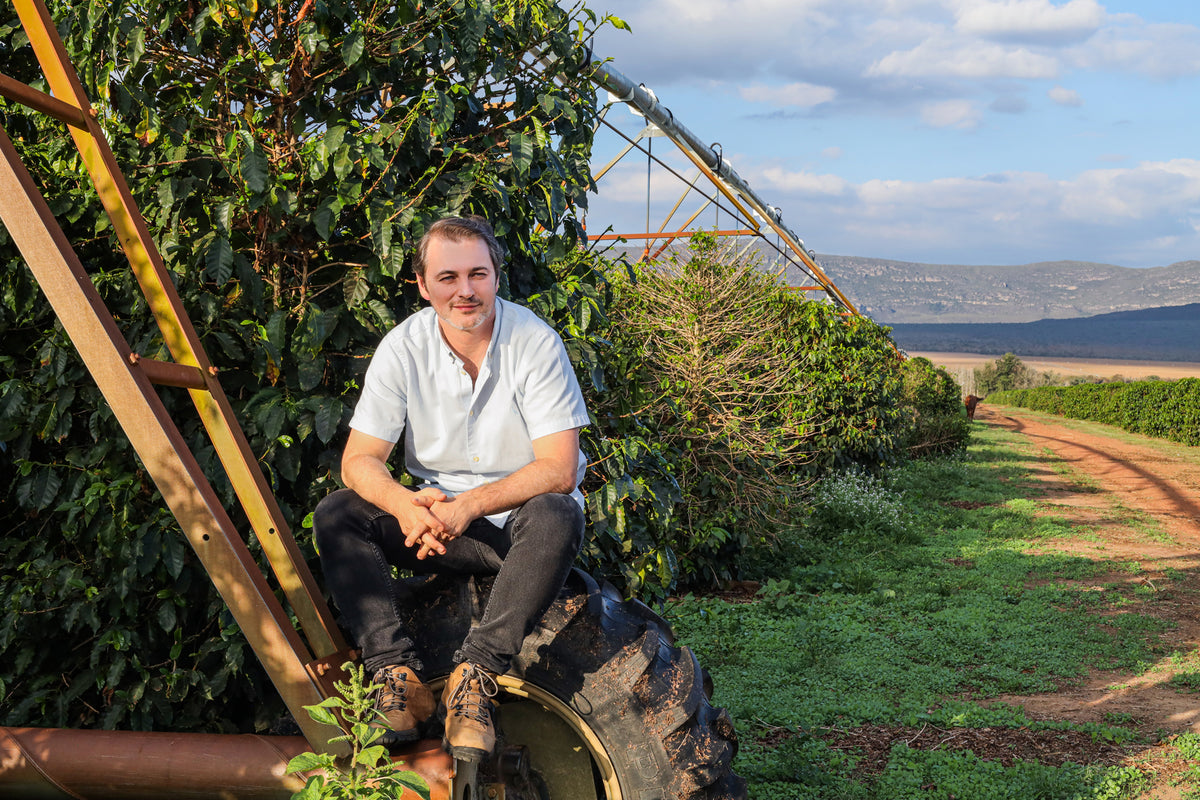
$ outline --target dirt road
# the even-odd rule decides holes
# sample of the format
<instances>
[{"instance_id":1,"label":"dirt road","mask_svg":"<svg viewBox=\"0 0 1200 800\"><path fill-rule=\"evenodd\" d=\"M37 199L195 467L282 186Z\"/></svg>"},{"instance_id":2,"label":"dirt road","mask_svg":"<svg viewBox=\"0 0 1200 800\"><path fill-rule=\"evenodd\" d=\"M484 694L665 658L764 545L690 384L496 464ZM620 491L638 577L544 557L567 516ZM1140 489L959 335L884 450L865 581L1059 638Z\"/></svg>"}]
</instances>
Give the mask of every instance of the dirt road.
<instances>
[{"instance_id":1,"label":"dirt road","mask_svg":"<svg viewBox=\"0 0 1200 800\"><path fill-rule=\"evenodd\" d=\"M1048 491L1040 499L1049 506L1046 512L1067 518L1080 530L1079 538L1048 541L1042 549L1070 553L1111 563L1112 572L1089 581L1099 588L1124 583L1143 590L1133 595L1137 611L1172 621L1174 628L1161 636L1164 656L1143 675L1097 672L1078 685L1044 695L1002 697L1003 702L1020 705L1034 718L1071 720L1076 722L1131 720L1148 735L1200 730L1200 450L1116 431L1098 433L1098 427L1013 408L983 405L977 410L976 422L1009 430L1026 437L1040 459L1036 472Z\"/></svg>"}]
</instances>

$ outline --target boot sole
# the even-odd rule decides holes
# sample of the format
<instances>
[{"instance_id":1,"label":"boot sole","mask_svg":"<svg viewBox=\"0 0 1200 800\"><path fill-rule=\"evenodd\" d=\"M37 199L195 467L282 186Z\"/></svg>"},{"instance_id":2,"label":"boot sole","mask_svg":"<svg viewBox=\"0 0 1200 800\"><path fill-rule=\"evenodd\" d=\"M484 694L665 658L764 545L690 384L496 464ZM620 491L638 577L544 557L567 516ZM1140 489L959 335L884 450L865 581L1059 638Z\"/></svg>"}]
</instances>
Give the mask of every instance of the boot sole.
<instances>
[{"instance_id":1,"label":"boot sole","mask_svg":"<svg viewBox=\"0 0 1200 800\"><path fill-rule=\"evenodd\" d=\"M451 746L447 740L443 740L443 748L456 760L481 762L491 756L491 751L486 751L478 748L464 747L457 747Z\"/></svg>"},{"instance_id":2,"label":"boot sole","mask_svg":"<svg viewBox=\"0 0 1200 800\"><path fill-rule=\"evenodd\" d=\"M420 739L420 728L416 727L400 731L380 725L377 729L383 731L383 733L378 742L386 745L391 744L407 743Z\"/></svg>"}]
</instances>

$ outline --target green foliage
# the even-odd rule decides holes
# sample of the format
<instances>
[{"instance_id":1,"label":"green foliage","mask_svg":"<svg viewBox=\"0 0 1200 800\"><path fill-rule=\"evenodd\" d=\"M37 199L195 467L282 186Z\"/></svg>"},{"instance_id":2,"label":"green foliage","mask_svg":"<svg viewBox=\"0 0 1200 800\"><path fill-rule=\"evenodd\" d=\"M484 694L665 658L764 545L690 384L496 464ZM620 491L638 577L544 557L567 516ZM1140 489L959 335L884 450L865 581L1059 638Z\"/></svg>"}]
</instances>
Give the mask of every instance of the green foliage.
<instances>
[{"instance_id":1,"label":"green foliage","mask_svg":"<svg viewBox=\"0 0 1200 800\"><path fill-rule=\"evenodd\" d=\"M995 392L1026 388L1035 385L1036 372L1030 368L1013 353L1007 353L1000 358L975 370L976 390L985 396Z\"/></svg>"},{"instance_id":2,"label":"green foliage","mask_svg":"<svg viewBox=\"0 0 1200 800\"><path fill-rule=\"evenodd\" d=\"M1135 797L1147 782L1146 775L1131 767L1115 768L1089 767L1069 763L1059 768L1019 760L1008 768L999 762L982 760L969 751L917 750L900 743L893 748L887 769L876 787L877 796L897 800L949 800L969 797L975 800L1116 800Z\"/></svg>"},{"instance_id":3,"label":"green foliage","mask_svg":"<svg viewBox=\"0 0 1200 800\"><path fill-rule=\"evenodd\" d=\"M581 445L590 462L584 486L589 533L581 555L585 569L608 576L631 594L662 596L674 585L680 568L670 539L677 525L676 510L682 497L673 466L677 454L636 412L630 401L631 378L642 368L638 353L614 346L613 289L607 278L609 267L603 258L591 251L577 249L567 253L552 265L558 280L546 290L529 297L529 305L554 325L563 337L587 401L593 423L583 431Z\"/></svg>"},{"instance_id":4,"label":"green foliage","mask_svg":"<svg viewBox=\"0 0 1200 800\"><path fill-rule=\"evenodd\" d=\"M929 359L922 357L914 357L905 360L902 369L903 383L902 402L918 414L937 415L957 414L963 410L961 399L961 388L944 367L935 367Z\"/></svg>"},{"instance_id":5,"label":"green foliage","mask_svg":"<svg viewBox=\"0 0 1200 800\"><path fill-rule=\"evenodd\" d=\"M807 469L813 477L856 466L874 469L896 462L902 445L902 433L908 421L899 401L902 385L900 366L902 359L888 336L887 330L866 317L846 315L830 305L817 302L793 302L787 310L786 325L798 341L794 344L802 355L801 372L812 379L809 391L798 400L817 422L808 446L814 457Z\"/></svg>"},{"instance_id":6,"label":"green foliage","mask_svg":"<svg viewBox=\"0 0 1200 800\"><path fill-rule=\"evenodd\" d=\"M903 384L902 399L903 405L912 414L912 424L905 436L905 446L909 454L920 457L957 451L965 447L970 435L970 424L963 407L961 387L943 367L935 367L927 358L915 357L904 361L902 367Z\"/></svg>"},{"instance_id":7,"label":"green foliage","mask_svg":"<svg viewBox=\"0 0 1200 800\"><path fill-rule=\"evenodd\" d=\"M508 254L507 292L518 299L552 284L547 262L574 247L581 231L574 215L592 184L587 168L594 118L594 91L577 58L585 29L606 22L581 6L568 13L543 0L485 4L239 2L170 0L154 5L122 1L102 4L52 3L52 14L168 268L290 525L296 530L318 499L334 489L342 436L366 361L382 334L419 304L407 265L410 247L432 221L448 213L480 213L492 220ZM264 730L284 709L227 614L5 232L0 229L0 363L0 492L0 724L228 730ZM65 130L3 101L3 122L134 351L152 358L167 355ZM45 88L18 24L0 19L0 56L6 75ZM206 471L219 472L186 393L163 389L164 402ZM237 505L226 480L214 484L226 508ZM301 549L312 559L311 538L300 530Z\"/></svg>"},{"instance_id":8,"label":"green foliage","mask_svg":"<svg viewBox=\"0 0 1200 800\"><path fill-rule=\"evenodd\" d=\"M737 260L708 235L698 235L684 255L661 264L631 266L582 252L563 264L559 286L532 300L568 337L568 348L579 360L580 380L594 392L588 399L596 421L585 442L595 462L586 487L593 535L585 554L603 572L620 575L627 592L660 597L679 580L692 586L733 576L733 558L748 542L771 539L797 510L803 487L835 464L857 464L871 469L896 457L895 445L907 418L895 407L900 386L899 361L883 330L867 320L846 317L786 290L751 262ZM591 338L575 335L587 327Z\"/></svg>"},{"instance_id":9,"label":"green foliage","mask_svg":"<svg viewBox=\"0 0 1200 800\"><path fill-rule=\"evenodd\" d=\"M901 496L887 487L883 480L869 474L849 472L832 475L821 482L810 497L810 515L806 527L810 536L819 541L841 544L850 542L869 549L917 541L912 522L904 508Z\"/></svg>"},{"instance_id":10,"label":"green foliage","mask_svg":"<svg viewBox=\"0 0 1200 800\"><path fill-rule=\"evenodd\" d=\"M808 444L817 421L804 399L814 378L803 370L801 343L788 326L788 313L793 305L785 288L748 261L738 261L710 235L696 235L685 255L663 263L637 266L616 284L618 299L612 335L616 349L637 357L636 369L602 409L636 414L672 453L672 472L682 495L670 544L683 575L692 582L730 577L727 554L737 552L749 539L770 535L794 497L812 455ZM619 279L624 274L615 268L610 274Z\"/></svg>"},{"instance_id":11,"label":"green foliage","mask_svg":"<svg viewBox=\"0 0 1200 800\"><path fill-rule=\"evenodd\" d=\"M752 796L773 798L974 797L1124 798L1134 796L1146 778L1140 769L1018 764L1007 768L965 753L916 751L900 745L878 780L853 771L853 752L831 751L819 737L824 729L851 730L860 725L1081 731L1118 745L1135 741L1138 734L1115 723L1080 725L1029 719L1019 707L995 704L996 695L1052 691L1097 669L1144 670L1153 660L1162 620L1129 610L1120 585L1097 591L1093 582L1078 583L1108 568L1081 557L1041 553L1040 539L1060 533L1043 525L1041 504L1029 501L1029 466L1005 432L988 429L975 436L966 454L905 463L877 478L850 476L826 480L812 517L784 536L785 546L771 546L757 561L762 588L753 602L730 602L710 597L689 597L666 606L680 641L692 647L713 676L717 702L728 709L743 740L737 770L748 779Z\"/></svg>"},{"instance_id":12,"label":"green foliage","mask_svg":"<svg viewBox=\"0 0 1200 800\"><path fill-rule=\"evenodd\" d=\"M584 565L613 579L629 593L661 598L679 582L697 585L733 576L734 557L749 541L772 540L799 510L799 490L836 463L873 467L897 456L895 444L908 418L896 409L900 363L883 330L868 321L842 317L826 306L805 301L747 263L731 258L710 236L699 235L685 256L663 264L632 267L593 251L569 250L553 266L558 282L528 301L562 333L592 411L593 423L584 433L584 448L592 462L585 487L591 535L584 549Z\"/></svg>"},{"instance_id":13,"label":"green foliage","mask_svg":"<svg viewBox=\"0 0 1200 800\"><path fill-rule=\"evenodd\" d=\"M328 753L305 752L293 757L287 767L287 774L300 772L309 773L305 787L292 795L292 800L374 800L399 797L405 790L411 790L426 800L430 798L430 790L424 779L415 772L397 769L385 746L375 744L386 729L376 724L379 713L375 711L372 693L382 687L364 684L364 668L349 661L343 667L351 678L349 682L334 682L338 695L326 699L319 704L304 707L314 720L332 726L345 725L349 732L332 738L329 743L348 743L352 750L347 758L339 759Z\"/></svg>"},{"instance_id":14,"label":"green foliage","mask_svg":"<svg viewBox=\"0 0 1200 800\"><path fill-rule=\"evenodd\" d=\"M1184 790L1180 796L1186 800L1197 800L1200 796L1200 734L1188 732L1172 738L1169 743L1168 762L1182 763L1183 771L1172 783L1181 786Z\"/></svg>"},{"instance_id":15,"label":"green foliage","mask_svg":"<svg viewBox=\"0 0 1200 800\"><path fill-rule=\"evenodd\" d=\"M1042 387L1006 392L990 397L988 402L1034 409L1073 418L1113 425L1131 432L1192 445L1200 445L1200 379L1189 378L1176 381L1140 381L1128 383L1087 384L1068 387Z\"/></svg>"}]
</instances>

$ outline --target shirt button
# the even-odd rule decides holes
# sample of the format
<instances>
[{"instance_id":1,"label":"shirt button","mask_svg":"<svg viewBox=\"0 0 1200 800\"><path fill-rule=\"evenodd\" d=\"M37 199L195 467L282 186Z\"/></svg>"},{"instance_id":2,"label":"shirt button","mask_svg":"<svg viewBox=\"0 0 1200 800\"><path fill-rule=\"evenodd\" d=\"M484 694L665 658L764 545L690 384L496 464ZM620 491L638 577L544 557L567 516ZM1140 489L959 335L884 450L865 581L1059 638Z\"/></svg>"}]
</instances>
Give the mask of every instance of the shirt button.
<instances>
[{"instance_id":1,"label":"shirt button","mask_svg":"<svg viewBox=\"0 0 1200 800\"><path fill-rule=\"evenodd\" d=\"M479 457L474 457L473 460L474 462L478 462L479 461Z\"/></svg>"}]
</instances>

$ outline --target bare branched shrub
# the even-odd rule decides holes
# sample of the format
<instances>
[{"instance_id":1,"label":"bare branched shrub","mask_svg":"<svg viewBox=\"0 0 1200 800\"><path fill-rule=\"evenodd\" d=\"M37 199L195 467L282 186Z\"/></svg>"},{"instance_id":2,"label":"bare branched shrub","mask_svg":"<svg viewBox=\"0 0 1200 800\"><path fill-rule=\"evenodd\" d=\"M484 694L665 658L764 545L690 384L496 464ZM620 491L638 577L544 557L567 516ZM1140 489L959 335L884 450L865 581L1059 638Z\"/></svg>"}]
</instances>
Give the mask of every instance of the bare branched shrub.
<instances>
[{"instance_id":1,"label":"bare branched shrub","mask_svg":"<svg viewBox=\"0 0 1200 800\"><path fill-rule=\"evenodd\" d=\"M698 546L711 545L730 535L729 526L738 522L737 539L751 533L769 536L803 479L803 465L812 458L807 444L814 434L813 414L801 399L808 389L798 340L788 323L789 309L803 301L749 261L739 259L709 236L695 238L690 253L667 262L641 267L623 293L617 328L628 343L642 351L644 408L637 411L682 458L678 478L684 497L683 521Z\"/></svg>"}]
</instances>

